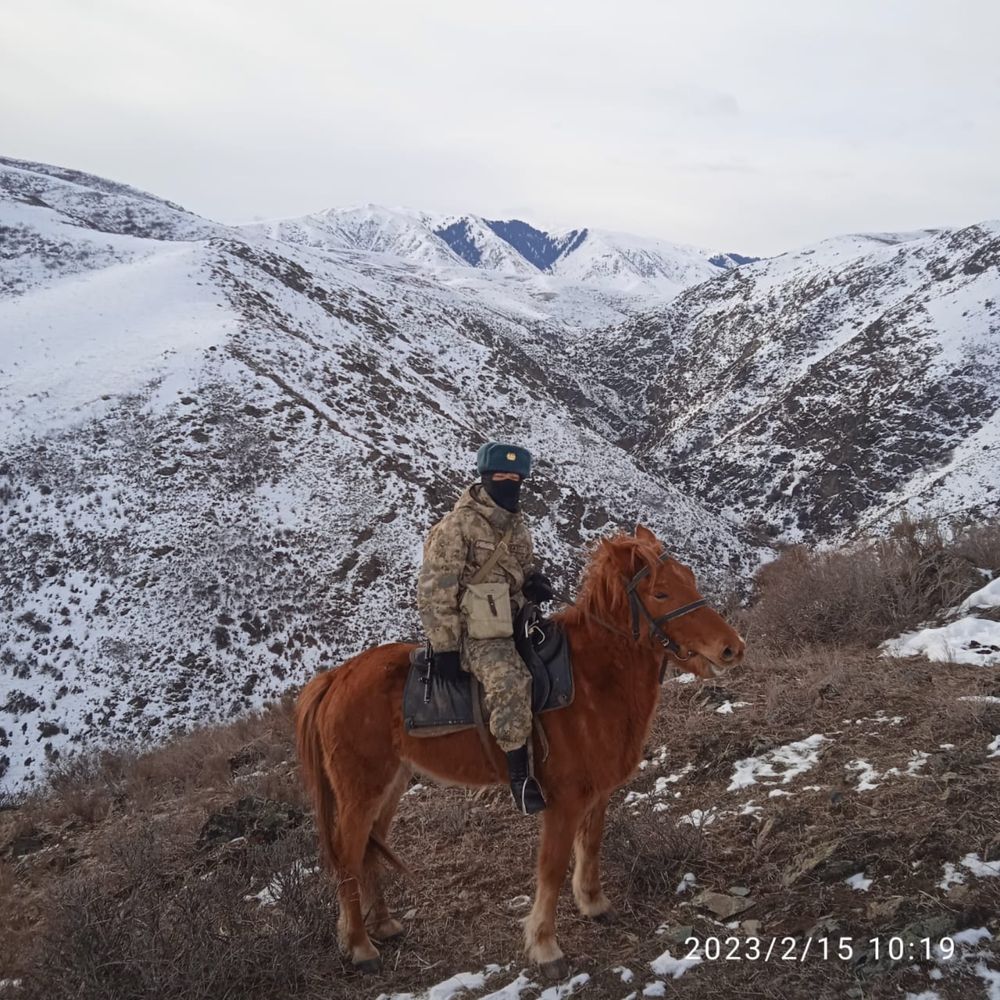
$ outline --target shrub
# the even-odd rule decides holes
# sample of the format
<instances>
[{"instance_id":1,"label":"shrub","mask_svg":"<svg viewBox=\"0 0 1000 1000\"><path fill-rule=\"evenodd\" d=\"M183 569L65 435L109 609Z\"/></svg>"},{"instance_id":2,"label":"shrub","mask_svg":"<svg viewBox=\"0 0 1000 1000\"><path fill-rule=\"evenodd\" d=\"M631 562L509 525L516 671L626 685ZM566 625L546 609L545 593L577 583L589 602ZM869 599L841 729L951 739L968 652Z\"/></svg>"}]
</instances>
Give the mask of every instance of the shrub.
<instances>
[{"instance_id":1,"label":"shrub","mask_svg":"<svg viewBox=\"0 0 1000 1000\"><path fill-rule=\"evenodd\" d=\"M297 833L266 847L251 849L224 864L189 865L148 826L120 845L111 867L69 876L50 899L45 928L20 994L26 998L115 1000L168 997L210 1000L223 996L254 998L300 995L338 996L345 970L336 943L336 911L331 880L314 876L311 837ZM270 894L263 902L255 895L266 886Z\"/></svg>"},{"instance_id":2,"label":"shrub","mask_svg":"<svg viewBox=\"0 0 1000 1000\"><path fill-rule=\"evenodd\" d=\"M977 568L1000 557L1000 524L952 530L937 523L902 520L883 538L863 540L841 550L810 550L800 544L784 549L777 560L763 567L756 576L755 597L748 615L748 628L753 632L755 643L771 649L815 643L876 643L912 628L956 604L985 581Z\"/></svg>"}]
</instances>

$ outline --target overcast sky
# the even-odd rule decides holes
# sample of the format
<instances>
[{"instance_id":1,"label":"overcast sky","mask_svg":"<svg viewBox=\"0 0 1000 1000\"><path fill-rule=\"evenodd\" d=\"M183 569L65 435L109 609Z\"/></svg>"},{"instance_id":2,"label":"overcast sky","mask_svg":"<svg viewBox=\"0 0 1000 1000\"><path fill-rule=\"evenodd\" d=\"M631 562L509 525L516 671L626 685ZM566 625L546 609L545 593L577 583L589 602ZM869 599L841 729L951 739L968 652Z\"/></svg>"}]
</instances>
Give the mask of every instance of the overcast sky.
<instances>
[{"instance_id":1,"label":"overcast sky","mask_svg":"<svg viewBox=\"0 0 1000 1000\"><path fill-rule=\"evenodd\" d=\"M773 253L840 232L958 225L1000 216L1000 8L996 0L765 0L507 1L498 3L440 0L322 0L3 0L0 33L0 153L87 170L138 186L223 222L282 217L366 202L525 219L542 225L603 227L746 253Z\"/></svg>"}]
</instances>

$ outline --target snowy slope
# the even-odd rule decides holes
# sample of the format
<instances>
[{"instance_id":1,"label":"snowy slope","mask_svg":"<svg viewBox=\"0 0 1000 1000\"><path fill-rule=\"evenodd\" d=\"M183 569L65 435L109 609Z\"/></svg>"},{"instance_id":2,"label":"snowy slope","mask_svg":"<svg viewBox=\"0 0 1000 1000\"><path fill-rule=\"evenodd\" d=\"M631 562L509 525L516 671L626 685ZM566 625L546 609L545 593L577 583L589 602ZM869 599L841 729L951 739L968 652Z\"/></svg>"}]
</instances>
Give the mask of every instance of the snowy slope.
<instances>
[{"instance_id":1,"label":"snowy slope","mask_svg":"<svg viewBox=\"0 0 1000 1000\"><path fill-rule=\"evenodd\" d=\"M323 251L358 250L379 253L434 270L438 280L479 288L488 300L502 307L562 324L572 329L609 325L642 309L662 304L689 286L718 277L740 262L755 260L630 235L583 229L551 233L517 220L489 220L475 215L437 216L414 210L367 205L359 208L330 210L298 219L250 224L240 228L247 237L263 236Z\"/></svg>"},{"instance_id":2,"label":"snowy slope","mask_svg":"<svg viewBox=\"0 0 1000 1000\"><path fill-rule=\"evenodd\" d=\"M718 509L733 513L774 537L832 538L861 526L881 524L904 508L916 513L985 515L1000 510L1000 471L996 441L1000 380L1000 223L985 223L960 230L834 239L807 250L739 268L685 292L665 308L578 340L575 368L588 367L611 392L607 404L622 428L622 439Z\"/></svg>"},{"instance_id":3,"label":"snowy slope","mask_svg":"<svg viewBox=\"0 0 1000 1000\"><path fill-rule=\"evenodd\" d=\"M78 267L47 270L27 238L3 268L45 275L0 298L0 412L4 419L0 500L0 784L9 789L37 779L49 762L83 747L162 738L197 721L229 717L273 696L369 643L418 635L411 597L423 536L472 476L473 453L484 437L510 436L526 443L540 459L528 503L543 564L571 588L590 537L643 518L709 581L753 564L757 556L734 524L713 516L612 442L601 398L563 362L562 329L438 279L437 270L358 248L336 250L181 218L175 240L105 232L132 209L96 186L100 219L66 221L63 210L8 198L0 202L0 222L16 219L20 233L59 231Z\"/></svg>"},{"instance_id":4,"label":"snowy slope","mask_svg":"<svg viewBox=\"0 0 1000 1000\"><path fill-rule=\"evenodd\" d=\"M749 537L834 539L907 510L998 512L1000 225L990 222L956 231L842 237L775 259L729 268L741 259L653 253L667 245L581 230L552 234L519 222L365 208L243 227L223 227L132 188L58 168L3 161L0 170L0 529L0 782L11 787L36 779L48 761L82 746L165 736L177 728L243 711L370 642L417 635L411 592L423 535L470 477L473 451L485 437L522 439L540 458L529 507L545 567L571 587L590 537L643 518L710 583L746 577L762 554Z\"/></svg>"},{"instance_id":5,"label":"snowy slope","mask_svg":"<svg viewBox=\"0 0 1000 1000\"><path fill-rule=\"evenodd\" d=\"M571 282L598 286L610 291L640 295L654 294L669 300L686 288L719 277L721 272L735 265L723 255L719 264L713 263L711 259L720 255L690 247L606 231L586 230L552 266L553 273Z\"/></svg>"}]
</instances>

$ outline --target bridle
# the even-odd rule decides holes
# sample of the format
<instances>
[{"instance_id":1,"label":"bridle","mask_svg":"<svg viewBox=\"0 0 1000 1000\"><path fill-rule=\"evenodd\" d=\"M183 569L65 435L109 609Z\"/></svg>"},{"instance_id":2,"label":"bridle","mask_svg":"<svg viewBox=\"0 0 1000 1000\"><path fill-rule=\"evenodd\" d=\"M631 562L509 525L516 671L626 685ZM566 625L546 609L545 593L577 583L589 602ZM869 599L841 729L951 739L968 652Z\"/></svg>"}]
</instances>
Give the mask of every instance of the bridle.
<instances>
[{"instance_id":1,"label":"bridle","mask_svg":"<svg viewBox=\"0 0 1000 1000\"><path fill-rule=\"evenodd\" d=\"M661 627L664 623L688 614L708 604L705 598L689 603L655 618L652 615L637 593L637 585L651 573L648 564L638 571L626 585L626 591L629 600L631 616L631 628L633 640L638 641L640 634L640 613L649 624L651 636L655 636L668 652L672 653L677 659L683 661L691 657L691 653L682 656L680 647ZM657 561L662 564L671 558L669 553L663 552Z\"/></svg>"},{"instance_id":2,"label":"bridle","mask_svg":"<svg viewBox=\"0 0 1000 1000\"><path fill-rule=\"evenodd\" d=\"M708 601L704 598L687 604L658 617L654 618L637 593L637 585L650 574L650 568L647 564L629 580L622 576L629 602L631 615L631 635L589 611L585 613L601 626L618 635L638 641L640 636L640 615L649 623L650 637L655 637L669 653L682 662L690 658L692 653L681 655L681 647L660 627L666 622L681 617L707 605ZM554 596L566 604L576 607L575 602L565 595L555 592ZM660 684L664 679L667 662L665 657L659 671ZM658 559L659 563L667 562L671 558L668 552L662 552Z\"/></svg>"}]
</instances>

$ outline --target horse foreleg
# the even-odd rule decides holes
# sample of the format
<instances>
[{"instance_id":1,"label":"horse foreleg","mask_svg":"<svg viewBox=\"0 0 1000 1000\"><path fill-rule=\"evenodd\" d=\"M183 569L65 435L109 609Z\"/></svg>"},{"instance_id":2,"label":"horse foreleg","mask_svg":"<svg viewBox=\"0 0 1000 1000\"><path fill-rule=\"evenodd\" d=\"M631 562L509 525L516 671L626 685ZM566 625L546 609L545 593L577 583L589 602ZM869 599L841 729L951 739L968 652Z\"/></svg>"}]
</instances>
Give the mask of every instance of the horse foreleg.
<instances>
[{"instance_id":1,"label":"horse foreleg","mask_svg":"<svg viewBox=\"0 0 1000 1000\"><path fill-rule=\"evenodd\" d=\"M563 801L551 804L542 815L542 827L539 851L536 895L533 907L525 922L525 946L529 958L538 963L546 975L562 978L567 972L567 964L556 939L555 918L558 896L566 874L575 831L578 826L582 809L574 804Z\"/></svg>"},{"instance_id":2,"label":"horse foreleg","mask_svg":"<svg viewBox=\"0 0 1000 1000\"><path fill-rule=\"evenodd\" d=\"M364 910L370 920L374 939L384 941L399 937L404 931L403 925L390 914L380 886L380 870L382 863L379 853L370 843L365 858L365 877L362 887L362 899ZM387 844L389 831L401 797L411 776L409 767L401 766L395 777L385 792L380 810L373 825L372 834Z\"/></svg>"},{"instance_id":3,"label":"horse foreleg","mask_svg":"<svg viewBox=\"0 0 1000 1000\"><path fill-rule=\"evenodd\" d=\"M608 914L612 907L601 886L600 865L600 848L602 843L605 815L609 796L603 793L583 818L577 830L574 843L575 863L573 879L573 892L578 908L583 915L593 918L599 918Z\"/></svg>"}]
</instances>

